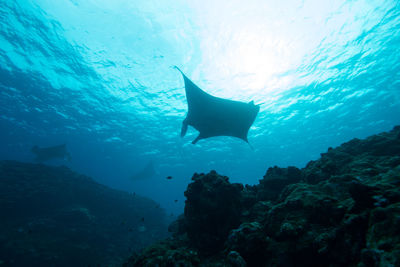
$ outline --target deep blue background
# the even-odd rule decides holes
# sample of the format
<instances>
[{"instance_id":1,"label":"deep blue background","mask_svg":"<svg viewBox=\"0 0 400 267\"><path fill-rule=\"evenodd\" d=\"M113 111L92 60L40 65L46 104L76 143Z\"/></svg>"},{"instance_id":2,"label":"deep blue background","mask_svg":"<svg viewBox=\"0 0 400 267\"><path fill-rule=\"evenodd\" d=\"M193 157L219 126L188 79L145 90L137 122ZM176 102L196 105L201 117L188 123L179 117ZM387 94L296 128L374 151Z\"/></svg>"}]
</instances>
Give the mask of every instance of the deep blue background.
<instances>
[{"instance_id":1,"label":"deep blue background","mask_svg":"<svg viewBox=\"0 0 400 267\"><path fill-rule=\"evenodd\" d=\"M194 172L205 172L213 169L230 177L232 181L253 184L264 175L267 168L274 165L303 167L309 160L315 159L330 146L336 146L355 137L360 138L390 129L400 123L400 1L294 1L230 1L229 6L219 1L108 1L102 0L94 1L64 0L56 1L0 0L0 159L34 160L30 150L33 145L48 146L66 143L72 155L72 162L56 160L47 164L66 164L74 170L91 176L99 182L121 189L152 197L170 212L182 212L184 191ZM183 140L179 136L181 124L187 110L182 78L172 65L178 65L196 84L212 95L248 102L252 100L261 105L260 112L249 134L249 140L254 149L238 139L225 137L203 140L195 145L190 144L197 134L192 128ZM129 179L150 161L154 162L156 173L155 177L136 180Z\"/></svg>"}]
</instances>

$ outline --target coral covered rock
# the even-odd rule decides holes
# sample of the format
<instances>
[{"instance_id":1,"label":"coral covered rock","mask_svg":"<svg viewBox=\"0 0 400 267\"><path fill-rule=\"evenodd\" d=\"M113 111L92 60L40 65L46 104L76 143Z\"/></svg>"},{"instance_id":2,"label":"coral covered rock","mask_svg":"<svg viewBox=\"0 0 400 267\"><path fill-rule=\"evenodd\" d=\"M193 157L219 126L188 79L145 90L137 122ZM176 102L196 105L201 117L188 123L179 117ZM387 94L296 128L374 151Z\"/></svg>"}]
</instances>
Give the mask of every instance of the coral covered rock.
<instances>
[{"instance_id":1,"label":"coral covered rock","mask_svg":"<svg viewBox=\"0 0 400 267\"><path fill-rule=\"evenodd\" d=\"M167 239L167 240L154 244L142 251L140 255L134 254L124 265L124 267L131 267L154 266L184 266L186 267L199 266L200 262L200 259L196 250L189 247L183 242L177 239L175 240Z\"/></svg>"},{"instance_id":2,"label":"coral covered rock","mask_svg":"<svg viewBox=\"0 0 400 267\"><path fill-rule=\"evenodd\" d=\"M265 238L265 233L263 233L263 227L257 222L248 222L241 225L236 229L232 230L227 240L225 245L228 250L233 251L239 255L244 259L247 264L252 265L262 262L266 261L268 245L268 239Z\"/></svg>"},{"instance_id":3,"label":"coral covered rock","mask_svg":"<svg viewBox=\"0 0 400 267\"><path fill-rule=\"evenodd\" d=\"M400 126L396 126L392 131L372 136L364 140L354 139L334 149L329 148L327 153L322 153L320 159L316 161L312 161L307 164L306 168L302 170L305 180L310 183L315 183L329 178L334 175L350 174L355 176L364 177L372 177L386 172L400 164L400 140L399 136L400 130Z\"/></svg>"},{"instance_id":4,"label":"coral covered rock","mask_svg":"<svg viewBox=\"0 0 400 267\"><path fill-rule=\"evenodd\" d=\"M355 139L336 148L329 148L327 153L321 154L321 158L308 164L301 170L294 167L284 168L274 167L269 169L259 185L243 186L229 183L228 178L213 172L206 175L195 175L185 194L187 198L184 217L179 220L179 234L169 241L181 248L190 248L195 251L197 266L355 266L363 267L372 266L400 266L400 127L395 127L391 132L379 134L363 140ZM192 266L193 258L189 261L180 266ZM159 263L159 266L178 266ZM148 252L144 257L153 258ZM165 255L166 251L158 253Z\"/></svg>"},{"instance_id":5,"label":"coral covered rock","mask_svg":"<svg viewBox=\"0 0 400 267\"><path fill-rule=\"evenodd\" d=\"M184 214L185 218L187 234L193 246L204 252L214 252L221 249L228 235L230 230L236 227L240 224L241 205L240 198L240 194L243 187L238 184L230 184L227 177L218 175L214 170L207 174L193 175L192 182L188 187L185 193L186 198Z\"/></svg>"},{"instance_id":6,"label":"coral covered rock","mask_svg":"<svg viewBox=\"0 0 400 267\"><path fill-rule=\"evenodd\" d=\"M268 169L266 174L260 182L257 195L258 200L276 200L281 192L287 185L299 182L302 178L300 169L293 167L283 168L279 168L277 166Z\"/></svg>"}]
</instances>

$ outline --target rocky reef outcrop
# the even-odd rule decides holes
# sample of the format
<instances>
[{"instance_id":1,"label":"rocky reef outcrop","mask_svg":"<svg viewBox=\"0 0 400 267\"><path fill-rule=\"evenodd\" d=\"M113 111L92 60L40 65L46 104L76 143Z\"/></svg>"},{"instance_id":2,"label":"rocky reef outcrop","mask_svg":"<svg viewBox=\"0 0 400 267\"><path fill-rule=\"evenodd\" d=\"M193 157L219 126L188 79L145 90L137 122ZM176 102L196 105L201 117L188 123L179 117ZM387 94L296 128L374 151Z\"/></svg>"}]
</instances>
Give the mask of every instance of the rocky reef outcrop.
<instances>
[{"instance_id":1,"label":"rocky reef outcrop","mask_svg":"<svg viewBox=\"0 0 400 267\"><path fill-rule=\"evenodd\" d=\"M116 266L120 265L130 256L132 252L139 249L167 236L167 228L164 211L152 200L113 189L97 183L89 177L77 174L66 167L53 167L40 164L32 164L13 161L0 161L0 265L9 266Z\"/></svg>"},{"instance_id":2,"label":"rocky reef outcrop","mask_svg":"<svg viewBox=\"0 0 400 267\"><path fill-rule=\"evenodd\" d=\"M192 179L193 181L184 193L187 199L184 211L184 221L186 233L191 241L192 245L196 247L204 253L213 253L223 248L225 240L230 230L240 226L240 197L242 186L238 184L230 184L227 177L218 175L215 171L211 171L208 175L203 175L195 174Z\"/></svg>"},{"instance_id":3,"label":"rocky reef outcrop","mask_svg":"<svg viewBox=\"0 0 400 267\"><path fill-rule=\"evenodd\" d=\"M357 266L361 267L380 266L400 266L400 127L395 127L392 131L372 136L364 140L354 139L336 148L329 148L318 160L309 162L303 170L295 167L282 168L274 167L269 169L259 184L253 186L230 183L227 177L222 176L213 171L207 174L195 174L185 193L186 199L184 214L169 227L174 236L143 250L140 254L134 255L124 264L128 266Z\"/></svg>"}]
</instances>

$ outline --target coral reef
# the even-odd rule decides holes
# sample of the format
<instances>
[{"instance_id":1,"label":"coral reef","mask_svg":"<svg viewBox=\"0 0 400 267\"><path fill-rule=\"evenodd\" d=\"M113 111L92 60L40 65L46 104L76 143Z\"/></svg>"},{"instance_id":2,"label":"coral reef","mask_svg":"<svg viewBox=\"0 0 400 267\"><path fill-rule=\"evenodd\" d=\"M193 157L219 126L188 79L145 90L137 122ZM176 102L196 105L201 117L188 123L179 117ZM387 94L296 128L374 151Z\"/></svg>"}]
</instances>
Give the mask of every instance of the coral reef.
<instances>
[{"instance_id":1,"label":"coral reef","mask_svg":"<svg viewBox=\"0 0 400 267\"><path fill-rule=\"evenodd\" d=\"M185 194L186 199L184 215L170 226L173 237L156 244L129 259L124 266L358 266L362 267L377 266L400 266L400 127L395 127L392 131L372 136L364 140L354 139L322 154L320 159L310 162L303 170L295 167L282 168L274 167L269 169L258 185L251 186L229 183L228 178L220 175L213 171L207 174L195 174Z\"/></svg>"},{"instance_id":2,"label":"coral reef","mask_svg":"<svg viewBox=\"0 0 400 267\"><path fill-rule=\"evenodd\" d=\"M194 246L204 253L212 253L221 249L230 231L240 225L240 194L242 186L238 184L230 184L227 177L218 175L215 171L211 171L208 175L201 175L195 174L192 179L193 181L188 187L185 193L187 199L184 212L186 229L186 233Z\"/></svg>"},{"instance_id":3,"label":"coral reef","mask_svg":"<svg viewBox=\"0 0 400 267\"><path fill-rule=\"evenodd\" d=\"M109 188L94 181L90 178L73 172L65 167L52 167L44 165L24 163L13 161L0 161L0 265L15 266L107 266L120 265L136 250L167 236L165 216L164 212L157 203L149 199Z\"/></svg>"}]
</instances>

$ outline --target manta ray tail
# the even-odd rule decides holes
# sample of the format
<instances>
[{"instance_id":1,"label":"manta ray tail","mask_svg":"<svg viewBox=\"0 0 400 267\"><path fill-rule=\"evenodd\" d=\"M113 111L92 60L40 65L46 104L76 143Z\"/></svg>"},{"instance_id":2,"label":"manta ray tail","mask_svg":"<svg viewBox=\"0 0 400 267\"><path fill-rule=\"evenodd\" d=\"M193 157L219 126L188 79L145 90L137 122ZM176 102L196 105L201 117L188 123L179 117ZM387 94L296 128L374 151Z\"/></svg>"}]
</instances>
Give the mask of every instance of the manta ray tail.
<instances>
[{"instance_id":1,"label":"manta ray tail","mask_svg":"<svg viewBox=\"0 0 400 267\"><path fill-rule=\"evenodd\" d=\"M251 149L254 151L254 147L248 142L247 142Z\"/></svg>"},{"instance_id":2,"label":"manta ray tail","mask_svg":"<svg viewBox=\"0 0 400 267\"><path fill-rule=\"evenodd\" d=\"M254 152L254 147L252 146L248 140L247 136L242 137L239 139L241 139L247 143Z\"/></svg>"}]
</instances>

